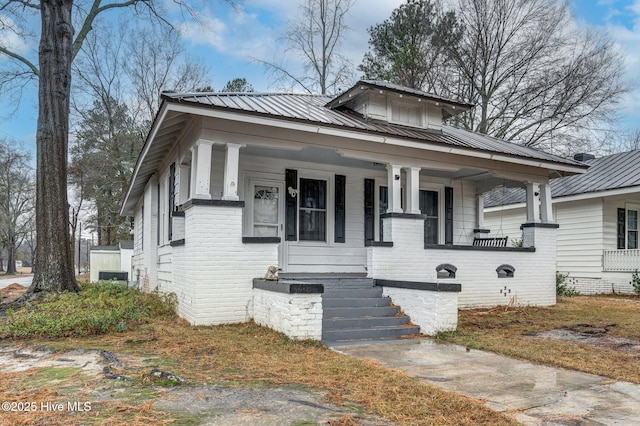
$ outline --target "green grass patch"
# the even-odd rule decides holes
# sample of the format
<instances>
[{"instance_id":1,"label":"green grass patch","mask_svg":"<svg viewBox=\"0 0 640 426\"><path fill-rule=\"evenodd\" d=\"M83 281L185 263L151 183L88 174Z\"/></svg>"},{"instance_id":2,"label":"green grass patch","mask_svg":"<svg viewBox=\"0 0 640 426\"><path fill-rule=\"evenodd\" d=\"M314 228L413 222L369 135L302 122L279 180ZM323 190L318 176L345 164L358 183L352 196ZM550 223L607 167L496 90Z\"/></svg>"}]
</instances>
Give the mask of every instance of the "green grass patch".
<instances>
[{"instance_id":1,"label":"green grass patch","mask_svg":"<svg viewBox=\"0 0 640 426\"><path fill-rule=\"evenodd\" d=\"M0 327L0 335L6 337L22 338L33 337L59 338L64 337L80 337L124 331L150 321L154 318L175 316L175 294L148 293L113 282L101 282L92 284L81 284L82 291L78 293L68 293L54 294L32 303L16 311L8 311L5 324Z\"/></svg>"}]
</instances>

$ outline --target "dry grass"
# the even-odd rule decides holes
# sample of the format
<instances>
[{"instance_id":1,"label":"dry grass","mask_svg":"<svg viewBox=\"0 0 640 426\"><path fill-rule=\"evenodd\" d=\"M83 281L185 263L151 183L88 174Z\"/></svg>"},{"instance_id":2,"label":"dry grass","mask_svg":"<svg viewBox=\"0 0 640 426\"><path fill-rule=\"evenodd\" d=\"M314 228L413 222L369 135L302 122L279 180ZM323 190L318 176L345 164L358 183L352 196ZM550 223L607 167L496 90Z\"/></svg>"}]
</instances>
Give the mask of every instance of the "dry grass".
<instances>
[{"instance_id":1,"label":"dry grass","mask_svg":"<svg viewBox=\"0 0 640 426\"><path fill-rule=\"evenodd\" d=\"M440 336L444 340L473 348L487 350L544 364L577 370L640 384L640 351L623 344L619 345L611 342L611 338L630 339L640 346L640 298L636 296L578 296L559 298L556 306L541 308L526 307L465 310L460 311L458 331ZM593 345L584 342L535 337L531 336L538 332L557 329L580 331L601 330L600 336L601 344Z\"/></svg>"},{"instance_id":2,"label":"dry grass","mask_svg":"<svg viewBox=\"0 0 640 426\"><path fill-rule=\"evenodd\" d=\"M155 355L161 357L153 362L163 368L187 379L191 384L222 383L238 386L296 384L324 390L328 402L340 405L360 405L371 413L400 424L477 425L500 425L515 424L511 420L466 397L442 391L397 372L386 369L376 363L358 360L332 351L317 342L295 342L280 334L251 323L236 325L209 327L193 327L178 319L153 323L142 330L90 338L80 338L57 341L37 342L60 348L98 348L145 358ZM115 424L124 419L129 423L161 424L171 419L167 415L161 416L151 409L151 402L143 413L139 405L135 405L136 417L131 417L132 406L125 401L113 401L108 404L102 404L91 413L103 419L96 423ZM356 424L348 415L334 424ZM3 384L3 393L10 391ZM105 412L111 420L104 420ZM15 383L9 388L16 389Z\"/></svg>"}]
</instances>

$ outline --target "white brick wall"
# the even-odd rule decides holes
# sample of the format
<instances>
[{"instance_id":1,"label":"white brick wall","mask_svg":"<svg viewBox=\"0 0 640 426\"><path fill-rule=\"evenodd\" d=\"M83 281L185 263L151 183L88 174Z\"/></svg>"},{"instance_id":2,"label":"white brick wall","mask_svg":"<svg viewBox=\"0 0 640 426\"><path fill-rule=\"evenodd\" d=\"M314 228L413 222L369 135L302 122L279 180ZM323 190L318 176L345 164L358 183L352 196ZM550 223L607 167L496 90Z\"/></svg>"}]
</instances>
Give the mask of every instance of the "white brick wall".
<instances>
[{"instance_id":1,"label":"white brick wall","mask_svg":"<svg viewBox=\"0 0 640 426\"><path fill-rule=\"evenodd\" d=\"M424 249L423 238L423 221L418 219L388 218L384 222L385 240L393 242L393 247L368 247L368 273L371 278L423 282L461 283L463 289L458 298L460 307L472 307L505 305L511 302L523 305L555 305L555 263L556 245L555 238L557 229L541 228L525 228L525 239L535 242L536 252L487 251L471 250ZM436 266L447 262L457 267L456 277L452 279L437 279ZM511 264L515 269L515 276L511 278L498 278L496 268L502 264Z\"/></svg>"},{"instance_id":2,"label":"white brick wall","mask_svg":"<svg viewBox=\"0 0 640 426\"><path fill-rule=\"evenodd\" d=\"M568 275L565 283L568 287L573 288L578 292L585 295L618 293L623 294L634 294L634 290L631 283L632 277L632 273L604 272L602 278L597 278L574 276Z\"/></svg>"},{"instance_id":3,"label":"white brick wall","mask_svg":"<svg viewBox=\"0 0 640 426\"><path fill-rule=\"evenodd\" d=\"M277 244L242 244L242 207L204 206L195 205L186 210L185 219L185 246L174 247L176 255L173 260L176 279L162 291L172 291L177 294L180 314L193 324L209 325L247 321L253 317L252 306L252 279L263 276L269 266L278 264Z\"/></svg>"},{"instance_id":4,"label":"white brick wall","mask_svg":"<svg viewBox=\"0 0 640 426\"><path fill-rule=\"evenodd\" d=\"M321 294L291 294L268 291L260 289L253 289L254 322L284 333L291 338L320 340L322 335L322 299Z\"/></svg>"},{"instance_id":5,"label":"white brick wall","mask_svg":"<svg viewBox=\"0 0 640 426\"><path fill-rule=\"evenodd\" d=\"M440 331L448 331L457 329L458 307L458 292L444 292L406 289L402 288L384 287L383 292L384 296L390 297L395 305L400 306L405 314L411 318L412 322L420 327L422 333L433 335Z\"/></svg>"}]
</instances>

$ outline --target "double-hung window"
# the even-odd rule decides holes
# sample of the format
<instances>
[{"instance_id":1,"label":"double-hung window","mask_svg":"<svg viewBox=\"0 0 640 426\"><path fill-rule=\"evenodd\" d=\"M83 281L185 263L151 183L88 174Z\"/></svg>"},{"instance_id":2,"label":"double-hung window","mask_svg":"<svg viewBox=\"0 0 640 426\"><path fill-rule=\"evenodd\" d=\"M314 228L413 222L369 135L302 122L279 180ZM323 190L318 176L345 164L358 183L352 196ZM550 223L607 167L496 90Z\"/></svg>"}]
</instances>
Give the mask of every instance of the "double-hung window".
<instances>
[{"instance_id":1,"label":"double-hung window","mask_svg":"<svg viewBox=\"0 0 640 426\"><path fill-rule=\"evenodd\" d=\"M299 182L300 186L299 191L299 241L327 241L327 181L314 179L301 178Z\"/></svg>"},{"instance_id":2,"label":"double-hung window","mask_svg":"<svg viewBox=\"0 0 640 426\"><path fill-rule=\"evenodd\" d=\"M638 222L638 213L640 210L640 206L633 205L629 205L624 208L617 208L617 249L639 249L638 233L639 229Z\"/></svg>"},{"instance_id":3,"label":"double-hung window","mask_svg":"<svg viewBox=\"0 0 640 426\"><path fill-rule=\"evenodd\" d=\"M627 249L638 249L638 210L627 210Z\"/></svg>"}]
</instances>

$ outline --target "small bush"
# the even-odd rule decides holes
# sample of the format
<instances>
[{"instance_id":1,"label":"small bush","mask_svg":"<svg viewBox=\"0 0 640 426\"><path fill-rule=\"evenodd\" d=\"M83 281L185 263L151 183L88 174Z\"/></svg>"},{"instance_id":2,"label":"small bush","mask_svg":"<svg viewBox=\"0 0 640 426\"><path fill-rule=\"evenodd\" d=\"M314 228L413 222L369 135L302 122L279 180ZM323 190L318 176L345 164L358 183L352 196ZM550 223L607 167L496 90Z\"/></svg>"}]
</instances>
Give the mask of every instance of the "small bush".
<instances>
[{"instance_id":1,"label":"small bush","mask_svg":"<svg viewBox=\"0 0 640 426\"><path fill-rule=\"evenodd\" d=\"M577 290L573 287L569 287L566 283L566 278L567 280L568 275L564 275L559 272L556 272L556 294L559 296L575 296L579 294Z\"/></svg>"},{"instance_id":2,"label":"small bush","mask_svg":"<svg viewBox=\"0 0 640 426\"><path fill-rule=\"evenodd\" d=\"M636 294L640 294L640 277L638 273L638 272L637 268L632 274L632 280L630 283L632 286Z\"/></svg>"},{"instance_id":3,"label":"small bush","mask_svg":"<svg viewBox=\"0 0 640 426\"><path fill-rule=\"evenodd\" d=\"M115 282L102 282L91 284L81 284L82 291L78 293L65 293L52 295L16 311L8 311L5 325L0 328L0 334L9 337L41 337L56 338L73 336L78 337L123 331L136 325L148 322L155 317L167 317L175 314L176 299L174 294L145 293Z\"/></svg>"}]
</instances>

